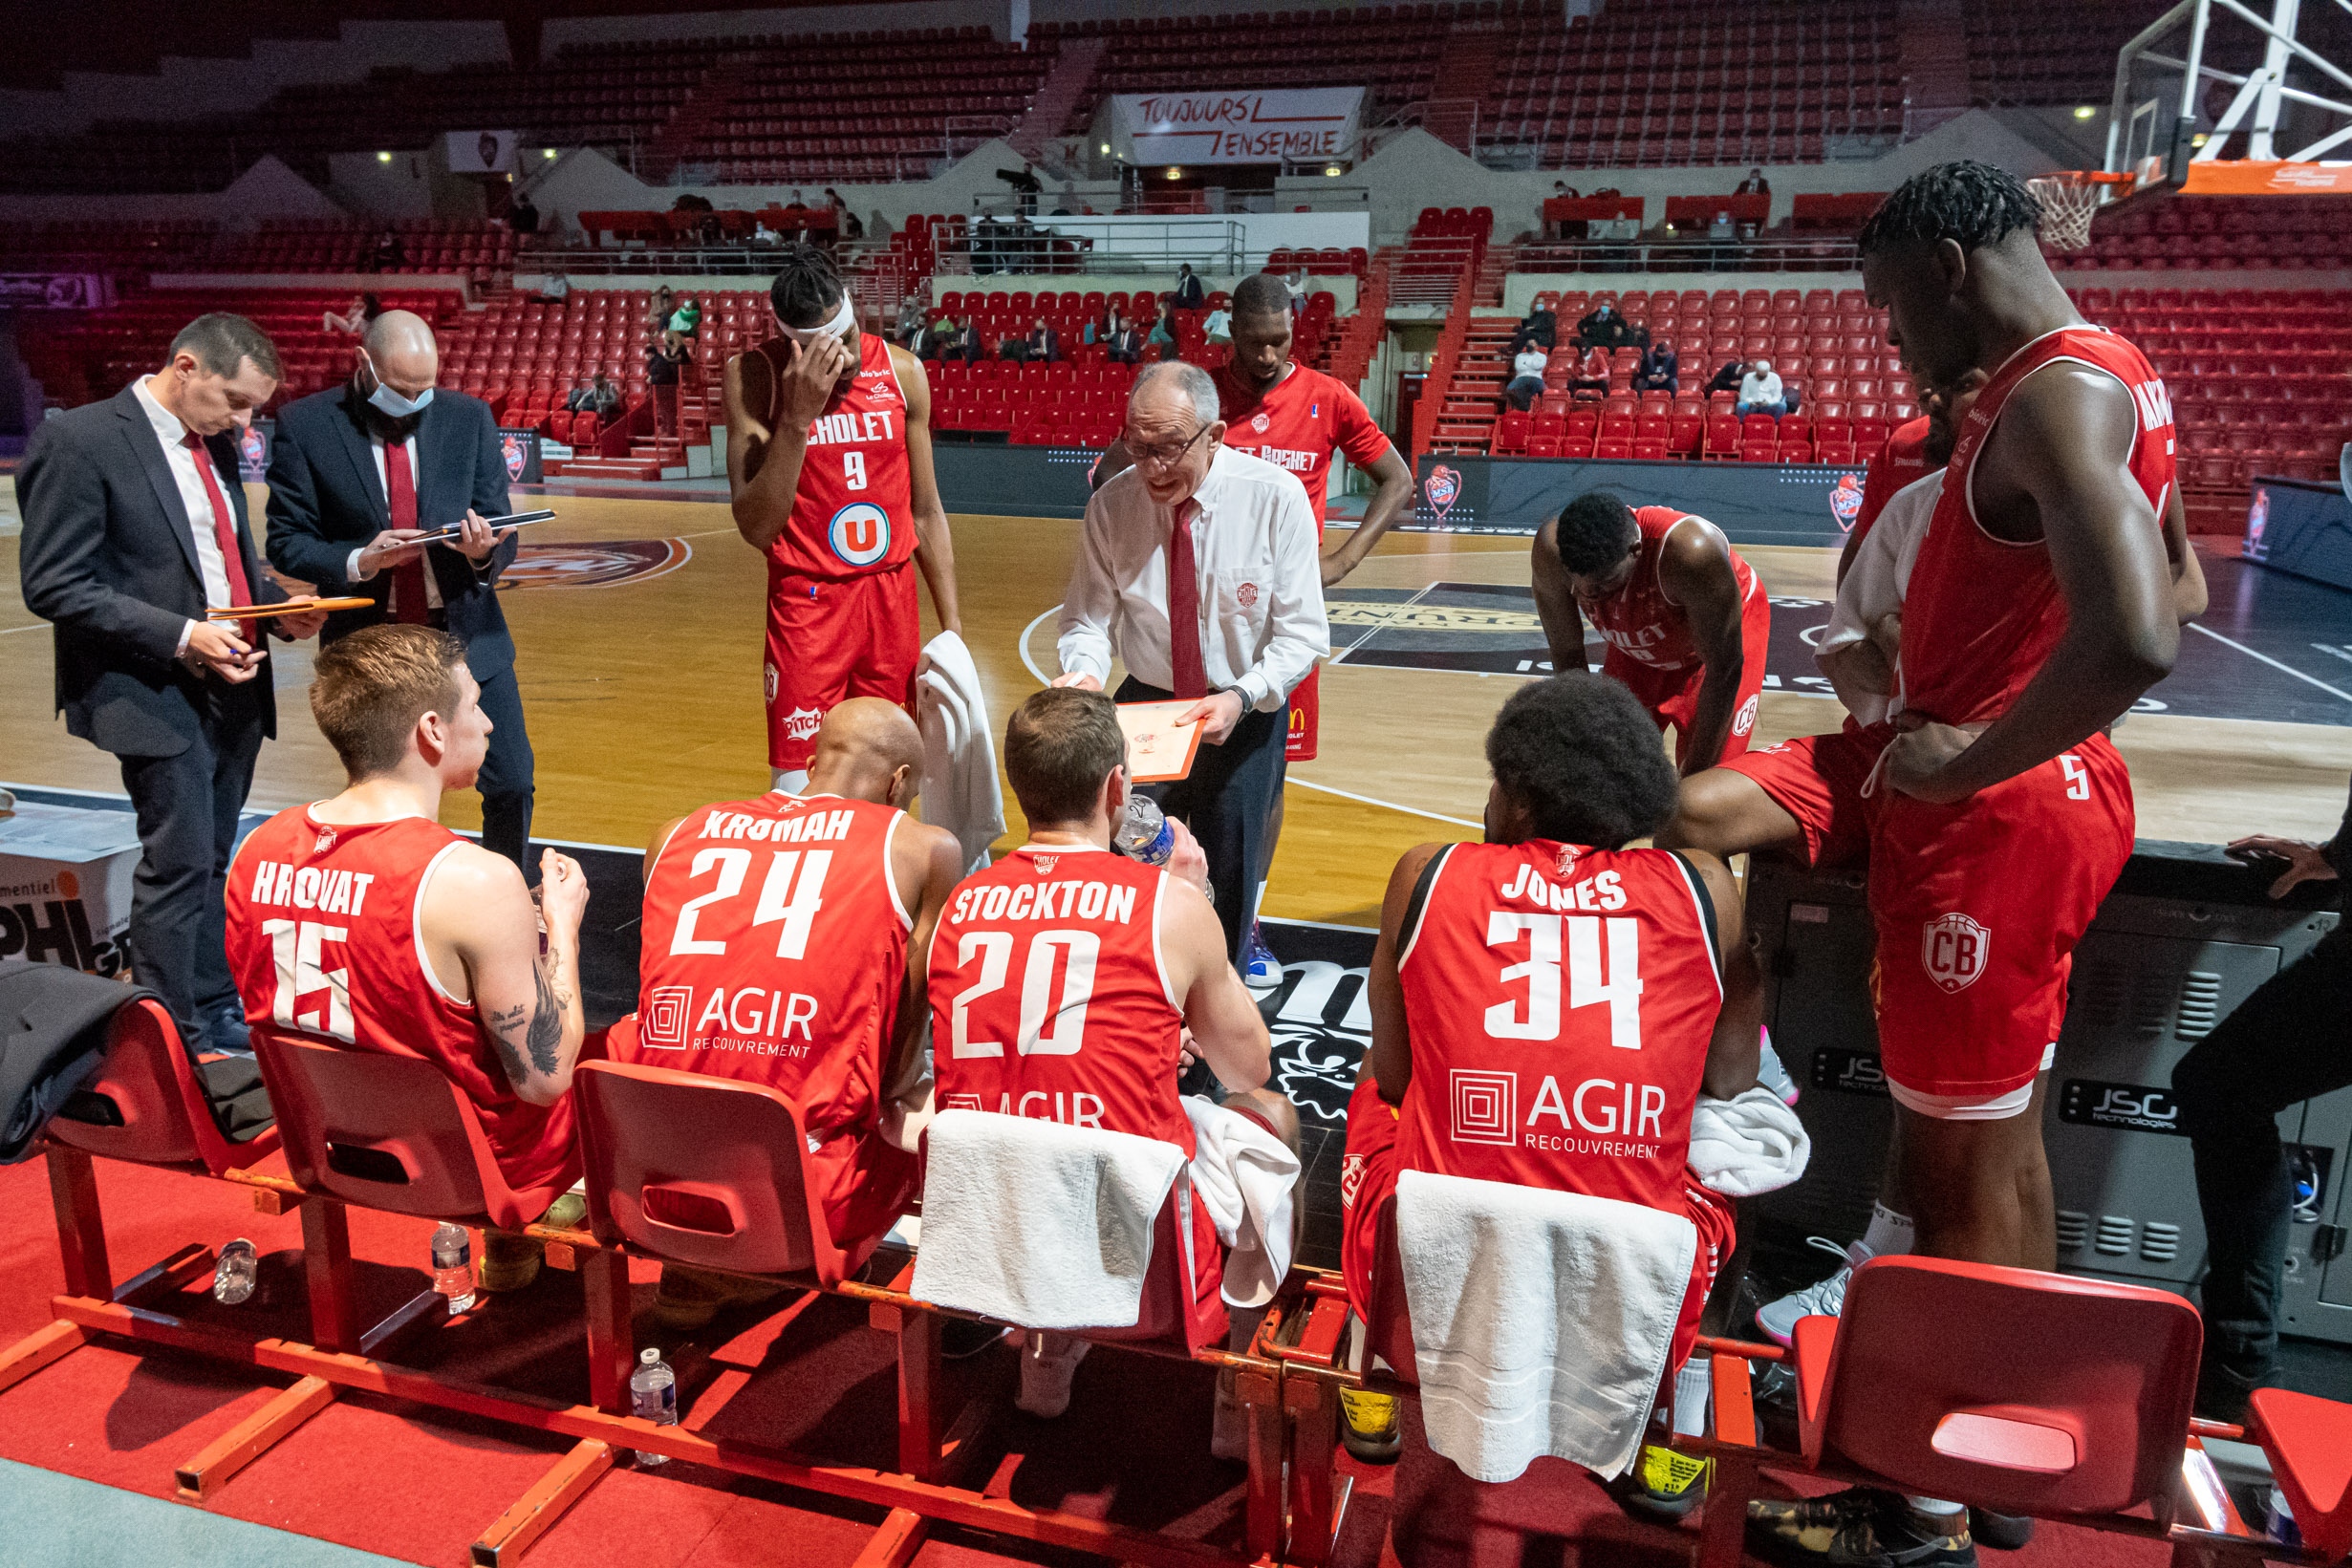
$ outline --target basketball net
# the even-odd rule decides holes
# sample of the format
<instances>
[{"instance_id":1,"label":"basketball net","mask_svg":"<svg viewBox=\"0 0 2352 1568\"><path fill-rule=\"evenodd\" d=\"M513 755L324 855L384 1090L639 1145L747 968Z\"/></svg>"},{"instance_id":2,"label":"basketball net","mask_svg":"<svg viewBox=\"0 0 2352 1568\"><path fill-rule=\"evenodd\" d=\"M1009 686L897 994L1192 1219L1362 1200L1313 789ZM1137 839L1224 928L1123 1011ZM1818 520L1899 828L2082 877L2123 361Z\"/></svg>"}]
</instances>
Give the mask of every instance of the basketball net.
<instances>
[{"instance_id":1,"label":"basketball net","mask_svg":"<svg viewBox=\"0 0 2352 1568\"><path fill-rule=\"evenodd\" d=\"M2040 236L2054 250L2076 251L2088 247L2093 218L2105 198L2105 187L2114 178L2086 171L2069 171L2028 180L2027 186L2041 209Z\"/></svg>"}]
</instances>

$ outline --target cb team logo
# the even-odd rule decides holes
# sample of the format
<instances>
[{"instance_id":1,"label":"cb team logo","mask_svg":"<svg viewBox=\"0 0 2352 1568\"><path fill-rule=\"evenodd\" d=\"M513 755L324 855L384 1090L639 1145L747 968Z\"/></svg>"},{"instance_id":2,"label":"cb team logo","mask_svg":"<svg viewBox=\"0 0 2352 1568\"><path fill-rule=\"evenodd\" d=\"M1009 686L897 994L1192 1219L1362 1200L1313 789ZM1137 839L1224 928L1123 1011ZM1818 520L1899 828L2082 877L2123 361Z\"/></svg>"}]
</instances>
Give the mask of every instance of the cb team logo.
<instances>
[{"instance_id":1,"label":"cb team logo","mask_svg":"<svg viewBox=\"0 0 2352 1568\"><path fill-rule=\"evenodd\" d=\"M1842 530L1851 532L1865 500L1860 475L1846 473L1841 475L1828 499L1830 510Z\"/></svg>"},{"instance_id":2,"label":"cb team logo","mask_svg":"<svg viewBox=\"0 0 2352 1568\"><path fill-rule=\"evenodd\" d=\"M1757 718L1760 698L1759 694L1751 696L1736 713L1732 725L1732 732L1735 736L1745 737L1751 733Z\"/></svg>"},{"instance_id":3,"label":"cb team logo","mask_svg":"<svg viewBox=\"0 0 2352 1568\"><path fill-rule=\"evenodd\" d=\"M1991 931L1964 913L1955 912L1937 917L1923 927L1922 962L1931 978L1944 991L1954 995L1975 981L1986 971Z\"/></svg>"},{"instance_id":4,"label":"cb team logo","mask_svg":"<svg viewBox=\"0 0 2352 1568\"><path fill-rule=\"evenodd\" d=\"M863 567L878 562L888 553L891 543L891 528L889 515L878 505L864 502L848 505L835 513L828 526L828 542L834 554L850 566Z\"/></svg>"},{"instance_id":5,"label":"cb team logo","mask_svg":"<svg viewBox=\"0 0 2352 1568\"><path fill-rule=\"evenodd\" d=\"M1447 465L1440 463L1433 466L1423 485L1424 496L1438 521L1442 522L1461 494L1461 474Z\"/></svg>"}]
</instances>

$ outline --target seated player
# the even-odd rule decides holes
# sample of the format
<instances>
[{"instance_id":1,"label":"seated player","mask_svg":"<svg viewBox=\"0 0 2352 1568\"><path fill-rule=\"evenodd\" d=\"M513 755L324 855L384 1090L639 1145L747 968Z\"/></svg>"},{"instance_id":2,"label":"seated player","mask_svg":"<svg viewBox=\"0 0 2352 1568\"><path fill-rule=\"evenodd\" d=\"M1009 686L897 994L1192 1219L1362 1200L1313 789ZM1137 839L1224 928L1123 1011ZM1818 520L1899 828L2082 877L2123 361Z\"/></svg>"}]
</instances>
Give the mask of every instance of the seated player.
<instances>
[{"instance_id":1,"label":"seated player","mask_svg":"<svg viewBox=\"0 0 2352 1568\"><path fill-rule=\"evenodd\" d=\"M1539 531L1532 552L1533 592L1556 672L1586 669L1583 623L1588 619L1609 646L1601 669L1631 689L1662 731L1671 724L1676 730L1676 763L1686 777L1746 750L1756 721L1769 642L1770 600L1759 578L1713 524L1662 505L1629 509L1614 493L1594 490L1575 499Z\"/></svg>"},{"instance_id":2,"label":"seated player","mask_svg":"<svg viewBox=\"0 0 2352 1568\"><path fill-rule=\"evenodd\" d=\"M1355 1302L1373 1300L1378 1212L1406 1169L1608 1197L1690 1216L1700 1236L1672 1344L1672 1366L1688 1358L1717 1265L1733 1251L1734 1210L1685 1173L1692 1120L1701 1091L1729 1100L1756 1084L1761 991L1743 935L1740 898L1727 869L1709 855L1623 847L1654 831L1672 807L1676 784L1639 702L1615 680L1577 671L1522 687L1502 707L1485 741L1492 782L1482 843L1416 846L1393 869L1367 983L1372 1042L1349 1107L1342 1178L1344 1275ZM1457 1142L1450 1134L1449 1076L1464 1070L1516 1075L1521 1086L1503 1103L1529 1107L1516 1144ZM1394 1400L1350 1392L1344 1401L1350 1449L1376 1453L1393 1444ZM1608 1081L1608 1105L1640 1106L1635 1142L1545 1134L1620 1132L1615 1114L1586 1113L1578 1084ZM1599 952L1607 918L1608 995L1581 998L1576 953ZM1571 955L1565 984L1558 974L1562 952ZM1637 954L1638 976L1615 967Z\"/></svg>"},{"instance_id":3,"label":"seated player","mask_svg":"<svg viewBox=\"0 0 2352 1568\"><path fill-rule=\"evenodd\" d=\"M955 836L904 813L920 785L922 737L906 712L885 698L854 698L834 706L818 727L806 792L715 803L664 826L646 858L638 1010L633 1046L616 1033L615 1059L771 1085L798 1104L812 1149L807 1162L836 1246L855 1249L886 1233L915 1196L919 1170L900 1124L919 1075L925 1007L919 954L962 867ZM762 1293L716 1275L666 1267L656 1311L673 1328L700 1327L727 1300Z\"/></svg>"},{"instance_id":4,"label":"seated player","mask_svg":"<svg viewBox=\"0 0 2352 1568\"><path fill-rule=\"evenodd\" d=\"M1223 1108L1251 1115L1296 1151L1297 1112L1281 1094L1262 1088L1271 1066L1269 1031L1228 956L1224 932L1205 891L1205 860L1179 825L1178 852L1166 870L1110 850L1129 797L1125 740L1109 697L1068 686L1034 693L1007 721L1003 766L1029 826L1029 842L957 888L929 950L938 1106L990 1109L1035 1105L1038 1114L1174 1143L1195 1159L1205 1155L1176 1086L1180 1070L1197 1055L1231 1092ZM1023 1362L1021 1408L1047 1417L1063 1413L1085 1340L1048 1333ZM1222 1282L1222 1249L1203 1205L1194 1205L1197 1300L1211 1298ZM1220 1385L1218 1452L1239 1454L1238 1409ZM1261 1314L1234 1310L1233 1343L1244 1345ZM1052 956L1054 945L1091 952L1090 966ZM1058 1003L1031 991L1050 984L1062 973ZM1081 1004L1070 991L1088 985Z\"/></svg>"},{"instance_id":5,"label":"seated player","mask_svg":"<svg viewBox=\"0 0 2352 1568\"><path fill-rule=\"evenodd\" d=\"M256 1046L302 1043L420 1058L437 1064L474 1107L501 1173L514 1190L570 1184L578 1172L569 1085L583 1038L578 934L589 892L580 866L553 849L543 850L537 912L518 867L438 825L442 795L474 784L491 728L459 640L422 625L368 626L319 651L310 697L314 719L347 770L348 788L332 799L282 810L246 838L230 867L227 893L227 952ZM538 1274L539 1244L490 1232L478 1282L486 1290L519 1289ZM544 1223L569 1227L584 1215L582 1199L567 1192L549 1209Z\"/></svg>"}]
</instances>

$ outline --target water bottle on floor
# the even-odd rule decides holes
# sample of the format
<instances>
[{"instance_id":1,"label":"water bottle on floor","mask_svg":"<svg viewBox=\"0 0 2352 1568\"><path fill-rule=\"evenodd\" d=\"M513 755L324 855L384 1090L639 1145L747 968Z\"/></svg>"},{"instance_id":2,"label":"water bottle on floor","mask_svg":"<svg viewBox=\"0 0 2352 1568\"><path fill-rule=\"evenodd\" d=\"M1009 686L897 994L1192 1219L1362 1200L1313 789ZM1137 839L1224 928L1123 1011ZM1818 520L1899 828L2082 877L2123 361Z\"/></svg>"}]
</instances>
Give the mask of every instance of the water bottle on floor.
<instances>
[{"instance_id":1,"label":"water bottle on floor","mask_svg":"<svg viewBox=\"0 0 2352 1568\"><path fill-rule=\"evenodd\" d=\"M640 1353L640 1365L631 1374L630 1385L633 1416L662 1426L676 1425L677 1421L675 1375L670 1366L661 1360L658 1348L648 1347ZM637 1463L651 1466L668 1462L669 1455L637 1450Z\"/></svg>"},{"instance_id":2,"label":"water bottle on floor","mask_svg":"<svg viewBox=\"0 0 2352 1568\"><path fill-rule=\"evenodd\" d=\"M213 1293L218 1301L230 1305L241 1304L253 1294L257 1278L257 1258L254 1245L248 1239L236 1238L224 1245L218 1256Z\"/></svg>"},{"instance_id":3,"label":"water bottle on floor","mask_svg":"<svg viewBox=\"0 0 2352 1568\"><path fill-rule=\"evenodd\" d=\"M470 1256L470 1236L466 1229L445 1221L438 1227L432 1238L431 1255L435 1289L447 1299L447 1312L453 1316L467 1310L474 1304L476 1297L475 1276Z\"/></svg>"}]
</instances>

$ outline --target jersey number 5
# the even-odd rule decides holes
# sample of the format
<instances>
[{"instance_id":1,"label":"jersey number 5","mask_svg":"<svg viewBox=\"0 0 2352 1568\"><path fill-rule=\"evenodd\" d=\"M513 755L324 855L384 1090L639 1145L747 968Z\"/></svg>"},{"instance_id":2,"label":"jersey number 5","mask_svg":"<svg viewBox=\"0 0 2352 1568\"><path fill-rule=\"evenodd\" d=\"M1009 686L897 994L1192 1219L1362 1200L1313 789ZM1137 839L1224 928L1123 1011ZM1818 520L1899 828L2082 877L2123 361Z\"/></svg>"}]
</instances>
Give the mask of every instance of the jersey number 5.
<instances>
[{"instance_id":1,"label":"jersey number 5","mask_svg":"<svg viewBox=\"0 0 2352 1568\"><path fill-rule=\"evenodd\" d=\"M821 895L832 850L771 850L769 869L761 888L750 923L753 928L781 921L776 955L779 958L803 959L813 921L822 905ZM699 954L723 956L728 948L724 938L698 938L697 928L701 910L737 895L744 886L753 855L749 849L707 847L697 853L690 867L689 880L699 879L716 868L718 880L711 891L686 901L680 909L669 952L672 956Z\"/></svg>"},{"instance_id":2,"label":"jersey number 5","mask_svg":"<svg viewBox=\"0 0 2352 1568\"><path fill-rule=\"evenodd\" d=\"M1018 1055L1077 1055L1081 1045L1097 966L1099 937L1089 930L1041 931L1030 938L1022 982L1015 1045ZM972 1039L968 1010L973 1002L1004 987L1016 937L1009 932L967 931L960 937L957 960L960 969L980 957L980 977L955 996L950 1013L953 1058L1003 1057L1003 1042ZM1058 1002L1052 997L1057 954L1067 955Z\"/></svg>"},{"instance_id":3,"label":"jersey number 5","mask_svg":"<svg viewBox=\"0 0 2352 1568\"><path fill-rule=\"evenodd\" d=\"M1524 934L1528 944L1527 961L1502 967L1499 977L1506 987L1525 978L1529 984L1523 1017L1516 1001L1508 999L1485 1009L1484 1025L1490 1038L1551 1042L1559 1038L1562 1013L1561 976L1564 919L1568 1008L1607 1004L1612 1047L1640 1050L1639 999L1644 986L1639 974L1639 922L1630 918L1494 911L1488 916L1486 942L1491 949L1511 946ZM1605 927L1608 952L1605 975L1602 953Z\"/></svg>"}]
</instances>

